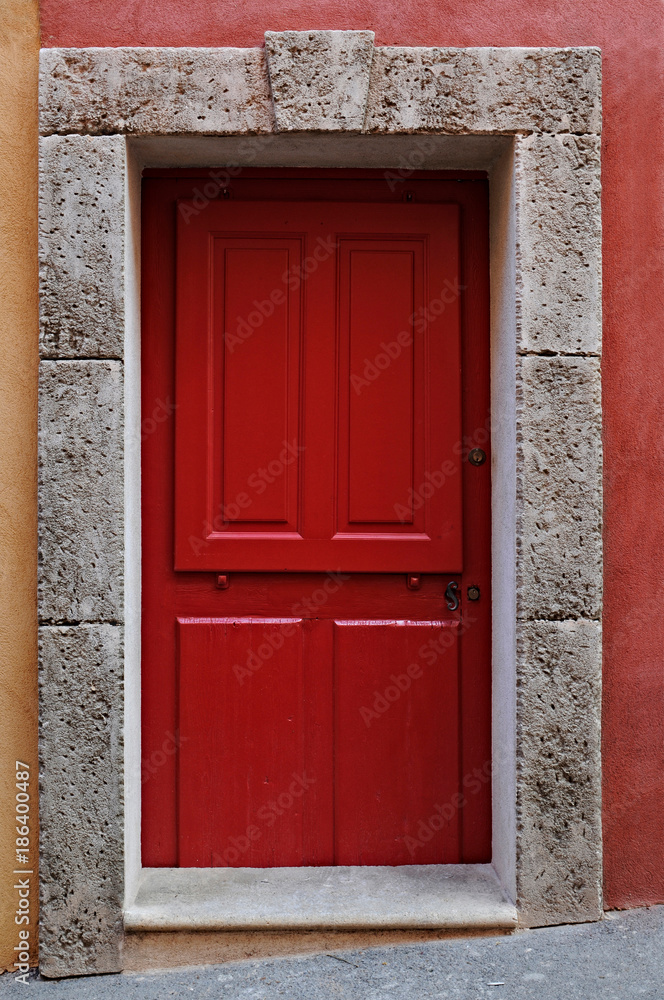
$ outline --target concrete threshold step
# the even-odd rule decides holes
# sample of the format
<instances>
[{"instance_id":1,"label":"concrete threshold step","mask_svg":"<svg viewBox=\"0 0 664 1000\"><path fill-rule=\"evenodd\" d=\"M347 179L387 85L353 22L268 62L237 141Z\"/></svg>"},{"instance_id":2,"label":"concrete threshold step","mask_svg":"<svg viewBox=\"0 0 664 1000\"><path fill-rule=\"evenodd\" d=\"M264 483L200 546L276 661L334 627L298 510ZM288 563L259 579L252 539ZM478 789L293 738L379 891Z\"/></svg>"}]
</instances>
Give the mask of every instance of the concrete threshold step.
<instances>
[{"instance_id":1,"label":"concrete threshold step","mask_svg":"<svg viewBox=\"0 0 664 1000\"><path fill-rule=\"evenodd\" d=\"M491 865L423 865L392 867L341 867L256 869L244 868L217 868L144 869L134 901L125 910L125 928L129 932L188 930L275 929L447 928L464 929L514 928L517 923L517 910L508 899Z\"/></svg>"}]
</instances>

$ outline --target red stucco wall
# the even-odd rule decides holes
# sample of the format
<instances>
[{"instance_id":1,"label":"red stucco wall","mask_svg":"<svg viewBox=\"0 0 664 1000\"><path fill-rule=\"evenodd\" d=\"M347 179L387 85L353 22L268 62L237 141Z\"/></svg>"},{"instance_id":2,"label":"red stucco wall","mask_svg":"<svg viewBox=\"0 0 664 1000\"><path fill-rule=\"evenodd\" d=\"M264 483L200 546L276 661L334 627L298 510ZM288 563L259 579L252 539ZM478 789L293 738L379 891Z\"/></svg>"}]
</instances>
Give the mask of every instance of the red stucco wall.
<instances>
[{"instance_id":1,"label":"red stucco wall","mask_svg":"<svg viewBox=\"0 0 664 1000\"><path fill-rule=\"evenodd\" d=\"M603 199L604 245L605 580L604 750L606 903L610 908L664 901L664 505L664 27L664 6L656 0L437 0L158 0L42 0L42 44L49 46L185 45L204 46L261 46L265 30L326 28L374 30L377 45L532 46L598 45L603 49L604 76Z\"/></svg>"}]
</instances>

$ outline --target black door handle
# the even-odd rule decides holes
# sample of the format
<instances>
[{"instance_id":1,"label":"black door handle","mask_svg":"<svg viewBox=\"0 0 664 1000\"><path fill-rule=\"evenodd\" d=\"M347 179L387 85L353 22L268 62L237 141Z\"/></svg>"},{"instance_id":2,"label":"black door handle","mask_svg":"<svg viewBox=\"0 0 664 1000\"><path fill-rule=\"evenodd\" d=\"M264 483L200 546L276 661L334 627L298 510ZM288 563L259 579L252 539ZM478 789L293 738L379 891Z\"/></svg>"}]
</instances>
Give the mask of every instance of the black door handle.
<instances>
[{"instance_id":1,"label":"black door handle","mask_svg":"<svg viewBox=\"0 0 664 1000\"><path fill-rule=\"evenodd\" d=\"M447 600L447 606L450 611L456 610L459 606L458 583L454 581L450 581L447 586L445 593L445 596Z\"/></svg>"}]
</instances>

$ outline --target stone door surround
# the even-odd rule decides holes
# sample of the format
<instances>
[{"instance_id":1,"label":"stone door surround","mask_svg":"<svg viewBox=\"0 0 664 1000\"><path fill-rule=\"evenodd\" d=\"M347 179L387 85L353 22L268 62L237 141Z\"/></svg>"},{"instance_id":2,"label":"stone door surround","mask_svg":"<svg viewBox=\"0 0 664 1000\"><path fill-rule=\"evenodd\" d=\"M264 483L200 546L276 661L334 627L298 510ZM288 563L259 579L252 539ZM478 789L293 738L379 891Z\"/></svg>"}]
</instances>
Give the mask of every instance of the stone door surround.
<instances>
[{"instance_id":1,"label":"stone door surround","mask_svg":"<svg viewBox=\"0 0 664 1000\"><path fill-rule=\"evenodd\" d=\"M267 32L264 49L44 49L41 56L40 256L41 260L40 525L41 964L46 976L121 970L124 934L133 930L246 928L508 926L595 920L601 915L600 713L602 596L600 370L601 339L600 52L593 48L375 48L371 31ZM302 910L292 902L303 870L283 870L268 901L227 872L140 871L140 484L140 402L140 172L144 165L215 167L200 197L217 197L224 171L267 165L384 167L392 183L405 183L413 169L485 169L489 173L491 197L494 700L494 853L492 866L445 866L397 872L388 885L383 869L343 870L330 893L311 884ZM392 886L395 903L385 908L385 890Z\"/></svg>"}]
</instances>

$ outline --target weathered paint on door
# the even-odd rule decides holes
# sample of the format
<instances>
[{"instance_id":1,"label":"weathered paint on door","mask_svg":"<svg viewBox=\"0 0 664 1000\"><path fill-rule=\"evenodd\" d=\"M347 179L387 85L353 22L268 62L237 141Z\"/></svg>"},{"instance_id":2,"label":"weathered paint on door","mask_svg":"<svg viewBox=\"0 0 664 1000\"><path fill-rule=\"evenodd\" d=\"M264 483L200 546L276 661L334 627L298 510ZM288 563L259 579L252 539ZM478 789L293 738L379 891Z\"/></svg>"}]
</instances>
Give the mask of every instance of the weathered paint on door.
<instances>
[{"instance_id":1,"label":"weathered paint on door","mask_svg":"<svg viewBox=\"0 0 664 1000\"><path fill-rule=\"evenodd\" d=\"M490 855L489 462L474 467L467 459L470 448L488 448L487 190L483 178L456 180L424 175L403 188L364 172L246 172L216 201L201 200L197 177L155 172L144 180L143 413L155 426L143 441L143 848L145 865L220 866L408 864L489 860ZM169 417L159 422L152 413L158 404ZM468 587L477 588L480 600L468 601Z\"/></svg>"}]
</instances>

